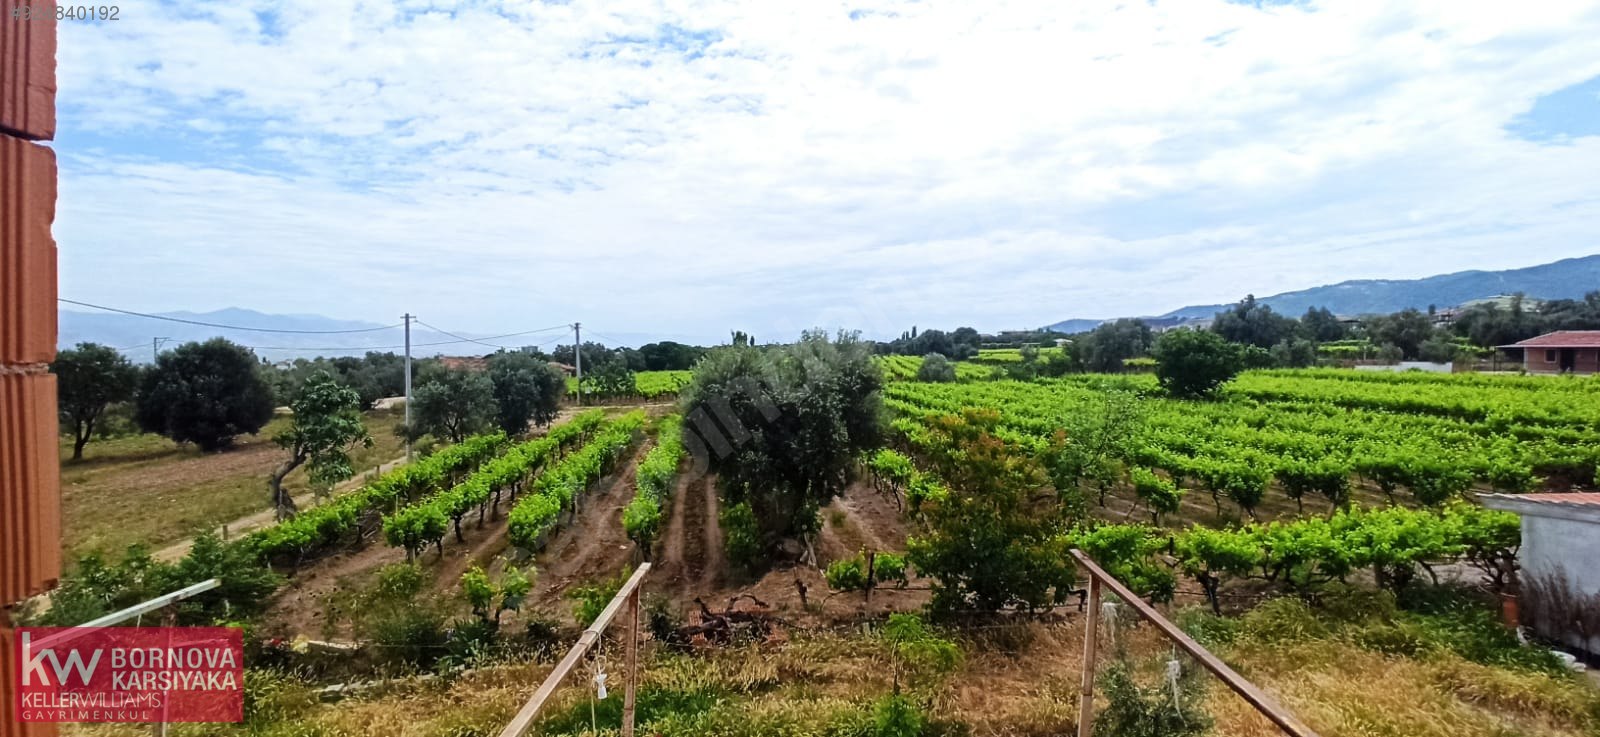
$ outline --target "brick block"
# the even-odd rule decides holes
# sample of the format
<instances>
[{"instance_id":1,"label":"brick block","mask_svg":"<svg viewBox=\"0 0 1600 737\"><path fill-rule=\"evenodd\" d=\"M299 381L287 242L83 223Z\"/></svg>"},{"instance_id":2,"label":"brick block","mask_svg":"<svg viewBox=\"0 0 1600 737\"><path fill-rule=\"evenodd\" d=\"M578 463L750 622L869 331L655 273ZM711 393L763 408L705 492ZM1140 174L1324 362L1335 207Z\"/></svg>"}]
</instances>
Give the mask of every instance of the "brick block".
<instances>
[{"instance_id":1,"label":"brick block","mask_svg":"<svg viewBox=\"0 0 1600 737\"><path fill-rule=\"evenodd\" d=\"M61 557L61 510L55 377L47 374L0 373L0 606L5 606L49 589L58 581Z\"/></svg>"},{"instance_id":2,"label":"brick block","mask_svg":"<svg viewBox=\"0 0 1600 737\"><path fill-rule=\"evenodd\" d=\"M51 230L56 203L56 164L54 152L47 147L0 134L0 364L46 363L54 359L57 334L57 253ZM11 22L8 18L0 18L0 27Z\"/></svg>"},{"instance_id":3,"label":"brick block","mask_svg":"<svg viewBox=\"0 0 1600 737\"><path fill-rule=\"evenodd\" d=\"M15 665L15 638L13 629L7 625L0 627L0 662L5 663L4 674L0 678L0 735L7 737L51 737L57 734L56 725L44 723L22 723L18 721L18 716L15 712L17 703L16 690L18 686Z\"/></svg>"},{"instance_id":4,"label":"brick block","mask_svg":"<svg viewBox=\"0 0 1600 737\"><path fill-rule=\"evenodd\" d=\"M10 17L11 6L28 4L17 2L5 4L5 14L0 17L0 131L23 138L35 140L52 140L55 131L56 55L56 21L54 17L23 19ZM32 7L42 10L52 7L48 4L32 3Z\"/></svg>"}]
</instances>

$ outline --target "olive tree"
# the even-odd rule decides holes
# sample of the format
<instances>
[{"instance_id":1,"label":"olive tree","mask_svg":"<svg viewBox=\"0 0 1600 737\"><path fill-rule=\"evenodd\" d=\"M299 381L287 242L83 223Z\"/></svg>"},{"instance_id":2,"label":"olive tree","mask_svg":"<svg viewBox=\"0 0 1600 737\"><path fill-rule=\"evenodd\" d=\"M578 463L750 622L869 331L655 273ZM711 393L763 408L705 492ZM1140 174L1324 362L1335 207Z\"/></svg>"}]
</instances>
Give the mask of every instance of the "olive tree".
<instances>
[{"instance_id":1,"label":"olive tree","mask_svg":"<svg viewBox=\"0 0 1600 737\"><path fill-rule=\"evenodd\" d=\"M190 342L159 356L155 367L145 373L138 395L135 418L141 429L166 436L177 442L191 442L207 452L228 448L239 434L255 434L270 421L274 410L272 391L251 351L222 338L215 338L202 343Z\"/></svg>"},{"instance_id":2,"label":"olive tree","mask_svg":"<svg viewBox=\"0 0 1600 737\"><path fill-rule=\"evenodd\" d=\"M1239 349L1216 333L1198 330L1178 329L1166 332L1157 340L1152 353L1157 362L1156 374L1161 385L1173 396L1184 398L1195 398L1208 396L1242 370L1244 360Z\"/></svg>"},{"instance_id":3,"label":"olive tree","mask_svg":"<svg viewBox=\"0 0 1600 737\"><path fill-rule=\"evenodd\" d=\"M821 331L805 332L797 344L772 348L752 348L747 344L715 349L699 362L683 396L685 446L703 469L717 472L730 505L749 504L766 547L784 536L807 535L815 530L818 510L848 486L860 454L881 444L881 372L872 360L871 348L854 333L841 333L832 339Z\"/></svg>"},{"instance_id":4,"label":"olive tree","mask_svg":"<svg viewBox=\"0 0 1600 737\"><path fill-rule=\"evenodd\" d=\"M274 442L289 451L289 456L268 477L278 519L287 518L297 512L293 499L282 487L283 479L298 467L306 465L313 485L328 487L355 474L347 451L358 445L370 447L372 443L362 420L360 393L345 386L327 372L318 372L308 379L291 405L293 416L290 427L273 438Z\"/></svg>"},{"instance_id":5,"label":"olive tree","mask_svg":"<svg viewBox=\"0 0 1600 737\"><path fill-rule=\"evenodd\" d=\"M440 366L427 371L413 392L412 427L405 429L412 438L427 434L459 443L469 436L487 429L495 419L496 407L493 382L485 373L462 369L451 369Z\"/></svg>"},{"instance_id":6,"label":"olive tree","mask_svg":"<svg viewBox=\"0 0 1600 737\"><path fill-rule=\"evenodd\" d=\"M930 353L924 357L921 365L918 370L916 377L918 381L948 383L956 380L955 368L944 355L937 353Z\"/></svg>"},{"instance_id":7,"label":"olive tree","mask_svg":"<svg viewBox=\"0 0 1600 737\"><path fill-rule=\"evenodd\" d=\"M516 435L526 431L530 421L545 425L554 417L565 389L564 378L546 362L522 352L499 352L489 358L488 374L495 403L495 421L507 434Z\"/></svg>"},{"instance_id":8,"label":"olive tree","mask_svg":"<svg viewBox=\"0 0 1600 737\"><path fill-rule=\"evenodd\" d=\"M61 424L72 433L74 440L72 460L81 460L85 446L93 436L97 423L110 405L127 401L133 397L139 378L138 369L117 351L107 346L86 342L73 349L60 351L49 369L57 378L58 402Z\"/></svg>"}]
</instances>

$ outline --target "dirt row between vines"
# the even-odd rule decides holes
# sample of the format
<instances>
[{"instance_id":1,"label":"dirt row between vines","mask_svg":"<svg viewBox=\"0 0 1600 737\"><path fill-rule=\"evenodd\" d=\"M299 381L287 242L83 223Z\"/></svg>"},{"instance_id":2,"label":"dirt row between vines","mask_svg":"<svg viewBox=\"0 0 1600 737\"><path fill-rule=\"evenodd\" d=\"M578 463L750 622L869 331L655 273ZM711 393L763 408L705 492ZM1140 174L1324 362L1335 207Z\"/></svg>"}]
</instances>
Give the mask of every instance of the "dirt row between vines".
<instances>
[{"instance_id":1,"label":"dirt row between vines","mask_svg":"<svg viewBox=\"0 0 1600 737\"><path fill-rule=\"evenodd\" d=\"M635 445L617 470L596 482L580 499L575 516L564 516L543 551L533 558L537 573L529 610L546 615L570 616L561 595L571 585L616 575L631 568L633 544L626 538L621 525L621 509L631 499L637 464L652 444L646 440ZM268 620L272 631L289 636L330 637L344 636L342 628L324 626L325 606L330 596L370 586L380 568L407 560L404 549L386 544L379 533L358 549L335 554L293 574L269 608ZM448 599L458 595L460 576L476 563L497 576L516 552L508 537L508 513L512 505L504 503L480 525L476 513L462 519L461 530L465 542L457 541L453 527L445 537L442 554L431 547L416 558L430 582L429 592ZM516 565L526 566L528 561L515 561Z\"/></svg>"}]
</instances>

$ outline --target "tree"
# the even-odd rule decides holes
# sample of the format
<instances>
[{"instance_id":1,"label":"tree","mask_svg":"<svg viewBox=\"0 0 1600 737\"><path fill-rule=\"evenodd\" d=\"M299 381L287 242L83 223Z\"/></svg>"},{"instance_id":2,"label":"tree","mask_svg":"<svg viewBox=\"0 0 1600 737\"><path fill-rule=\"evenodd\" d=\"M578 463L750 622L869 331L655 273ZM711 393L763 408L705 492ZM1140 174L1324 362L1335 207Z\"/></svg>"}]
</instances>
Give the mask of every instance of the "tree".
<instances>
[{"instance_id":1,"label":"tree","mask_svg":"<svg viewBox=\"0 0 1600 737\"><path fill-rule=\"evenodd\" d=\"M671 341L661 341L640 346L638 352L643 356L645 364L643 370L653 371L676 370L689 370L705 353L704 349Z\"/></svg>"},{"instance_id":2,"label":"tree","mask_svg":"<svg viewBox=\"0 0 1600 737\"><path fill-rule=\"evenodd\" d=\"M1418 355L1422 360L1437 363L1449 363L1455 360L1460 352L1460 347L1450 340L1444 334L1438 334L1421 343L1418 349Z\"/></svg>"},{"instance_id":3,"label":"tree","mask_svg":"<svg viewBox=\"0 0 1600 737\"><path fill-rule=\"evenodd\" d=\"M806 535L815 530L818 510L848 485L860 454L881 444L882 376L869 347L853 333L841 333L833 339L819 331L808 331L794 345L760 349L738 346L715 349L701 360L683 394L685 447L718 474L730 505L748 503L767 545L782 536Z\"/></svg>"},{"instance_id":4,"label":"tree","mask_svg":"<svg viewBox=\"0 0 1600 737\"><path fill-rule=\"evenodd\" d=\"M371 446L372 442L362 421L359 392L342 385L328 373L320 372L309 379L292 405L293 417L290 427L275 437L273 441L290 453L289 457L272 472L269 482L278 519L285 519L297 512L293 499L282 487L283 478L302 465L308 464L308 473L313 485L328 487L355 474L347 451L358 445Z\"/></svg>"},{"instance_id":5,"label":"tree","mask_svg":"<svg viewBox=\"0 0 1600 737\"><path fill-rule=\"evenodd\" d=\"M927 382L954 382L956 378L955 368L943 354L931 353L924 357L923 361L917 372L917 380Z\"/></svg>"},{"instance_id":6,"label":"tree","mask_svg":"<svg viewBox=\"0 0 1600 737\"><path fill-rule=\"evenodd\" d=\"M1156 343L1153 354L1157 361L1156 371L1159 382L1173 397L1196 398L1207 396L1236 375L1242 368L1242 359L1237 348L1215 333L1196 330L1178 329L1165 332Z\"/></svg>"},{"instance_id":7,"label":"tree","mask_svg":"<svg viewBox=\"0 0 1600 737\"><path fill-rule=\"evenodd\" d=\"M1320 307L1314 307L1308 309L1304 316L1300 319L1300 332L1307 339L1317 343L1334 341L1343 339L1347 336L1348 330L1330 310Z\"/></svg>"},{"instance_id":8,"label":"tree","mask_svg":"<svg viewBox=\"0 0 1600 737\"><path fill-rule=\"evenodd\" d=\"M156 364L142 379L134 419L143 430L163 435L179 443L192 442L206 452L229 447L238 435L255 433L269 422L275 409L271 389L260 373L254 356L249 350L222 338L215 338L202 343L188 343L159 356Z\"/></svg>"},{"instance_id":9,"label":"tree","mask_svg":"<svg viewBox=\"0 0 1600 737\"><path fill-rule=\"evenodd\" d=\"M1368 319L1366 327L1374 343L1391 344L1400 348L1404 359L1415 359L1419 357L1421 344L1429 339L1433 333L1432 323L1427 315L1415 309L1407 309L1389 316L1380 316Z\"/></svg>"},{"instance_id":10,"label":"tree","mask_svg":"<svg viewBox=\"0 0 1600 737\"><path fill-rule=\"evenodd\" d=\"M73 349L59 352L49 369L57 378L58 402L61 424L71 430L74 438L73 461L82 460L84 448L96 431L96 424L109 406L132 399L139 377L138 369L113 348L85 341Z\"/></svg>"},{"instance_id":11,"label":"tree","mask_svg":"<svg viewBox=\"0 0 1600 737\"><path fill-rule=\"evenodd\" d=\"M1268 351L1273 364L1280 367L1297 368L1303 368L1311 366L1316 363L1317 352L1316 345L1309 340L1297 338L1289 338L1276 344Z\"/></svg>"},{"instance_id":12,"label":"tree","mask_svg":"<svg viewBox=\"0 0 1600 737\"><path fill-rule=\"evenodd\" d=\"M1124 369L1124 360L1144 355L1150 348L1152 341L1152 333L1148 325L1141 320L1125 318L1100 325L1079 339L1080 355L1084 367L1093 372L1119 372Z\"/></svg>"},{"instance_id":13,"label":"tree","mask_svg":"<svg viewBox=\"0 0 1600 737\"><path fill-rule=\"evenodd\" d=\"M968 608L993 612L1012 605L1031 609L1061 602L1076 579L1069 553L1070 541L1062 533L1070 527L1071 515L1052 497L1035 493L1044 488L1045 474L1033 458L1012 448L993 434L1000 414L992 409L966 408L961 416L948 415L934 419L929 426L929 454L938 476L949 482L949 491L941 498L925 501L922 508L926 529L908 539L909 557L920 574L933 580L932 611L948 615Z\"/></svg>"},{"instance_id":14,"label":"tree","mask_svg":"<svg viewBox=\"0 0 1600 737\"><path fill-rule=\"evenodd\" d=\"M622 397L636 394L636 378L623 357L613 353L607 353L592 366L586 362L583 377L581 381L585 395L603 398Z\"/></svg>"},{"instance_id":15,"label":"tree","mask_svg":"<svg viewBox=\"0 0 1600 737\"><path fill-rule=\"evenodd\" d=\"M495 416L496 408L493 383L485 373L466 370L444 368L440 366L427 372L414 390L412 412L414 427L407 430L414 438L426 433L458 442L489 427Z\"/></svg>"},{"instance_id":16,"label":"tree","mask_svg":"<svg viewBox=\"0 0 1600 737\"><path fill-rule=\"evenodd\" d=\"M1276 314L1270 306L1257 302L1253 295L1249 296L1225 312L1217 313L1211 329L1229 342L1251 345L1266 349L1286 339L1295 332L1297 326L1294 319Z\"/></svg>"},{"instance_id":17,"label":"tree","mask_svg":"<svg viewBox=\"0 0 1600 737\"><path fill-rule=\"evenodd\" d=\"M495 417L497 425L509 435L519 435L526 431L531 420L545 425L554 417L565 389L564 380L548 363L537 359L526 353L501 351L490 357L488 363L488 373L496 406Z\"/></svg>"}]
</instances>

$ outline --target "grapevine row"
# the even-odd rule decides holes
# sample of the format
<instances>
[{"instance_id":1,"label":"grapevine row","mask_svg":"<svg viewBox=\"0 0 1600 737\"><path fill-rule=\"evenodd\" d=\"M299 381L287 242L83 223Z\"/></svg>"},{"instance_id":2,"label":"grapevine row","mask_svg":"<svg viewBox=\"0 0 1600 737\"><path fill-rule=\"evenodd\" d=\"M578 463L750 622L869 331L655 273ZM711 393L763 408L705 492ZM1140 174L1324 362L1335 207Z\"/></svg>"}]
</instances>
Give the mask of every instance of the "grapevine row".
<instances>
[{"instance_id":1,"label":"grapevine row","mask_svg":"<svg viewBox=\"0 0 1600 737\"><path fill-rule=\"evenodd\" d=\"M508 491L513 500L526 479L563 451L578 443L586 435L604 422L603 411L593 410L579 415L569 422L555 427L545 436L516 445L500 456L485 463L459 484L422 502L403 508L383 518L383 529L386 541L391 545L405 548L410 559L431 543L441 550L443 540L452 523L457 542L464 542L460 527L461 519L476 508L481 526L487 509L498 507L502 493Z\"/></svg>"},{"instance_id":2,"label":"grapevine row","mask_svg":"<svg viewBox=\"0 0 1600 737\"><path fill-rule=\"evenodd\" d=\"M662 419L659 425L657 444L639 464L636 475L636 488L634 497L624 509L622 519L625 532L647 556L660 530L663 502L669 497L678 467L685 453L681 437L681 416L673 415Z\"/></svg>"},{"instance_id":3,"label":"grapevine row","mask_svg":"<svg viewBox=\"0 0 1600 737\"><path fill-rule=\"evenodd\" d=\"M239 542L263 560L290 558L298 560L338 541L360 525L365 517L423 497L444 486L454 477L478 466L496 455L508 440L503 433L496 432L471 438L385 474L356 491L340 496L325 504L303 511L293 518L250 534Z\"/></svg>"},{"instance_id":4,"label":"grapevine row","mask_svg":"<svg viewBox=\"0 0 1600 737\"><path fill-rule=\"evenodd\" d=\"M546 534L555 527L561 509L575 503L575 498L596 481L612 470L616 462L634 442L645 421L643 411L634 411L602 426L584 446L564 458L538 477L531 492L518 502L509 515L509 536L512 543L524 549L536 550L542 547Z\"/></svg>"}]
</instances>

